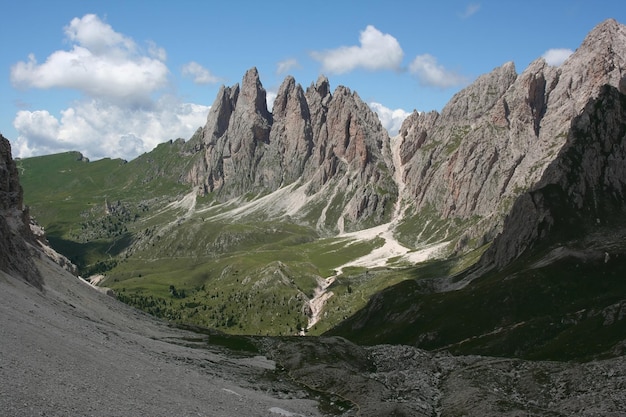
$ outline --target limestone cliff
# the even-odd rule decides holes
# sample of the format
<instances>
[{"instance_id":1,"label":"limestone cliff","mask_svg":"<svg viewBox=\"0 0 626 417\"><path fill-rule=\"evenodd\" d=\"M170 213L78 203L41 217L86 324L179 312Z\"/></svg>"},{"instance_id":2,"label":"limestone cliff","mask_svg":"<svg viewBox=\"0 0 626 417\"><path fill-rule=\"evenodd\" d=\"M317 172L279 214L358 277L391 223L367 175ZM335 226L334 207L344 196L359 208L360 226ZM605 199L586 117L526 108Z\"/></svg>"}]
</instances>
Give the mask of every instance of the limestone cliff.
<instances>
[{"instance_id":1,"label":"limestone cliff","mask_svg":"<svg viewBox=\"0 0 626 417\"><path fill-rule=\"evenodd\" d=\"M476 245L489 241L501 230L503 220L517 196L535 185L544 175L545 171L565 144L569 134L571 120L580 114L589 100L597 96L602 86L606 84L623 89L626 64L626 28L610 18L589 33L582 45L559 67L551 67L541 58L532 63L525 71L517 76L513 63L508 63L479 78L469 86L454 96L440 114L435 112L411 115L404 123L396 140L401 141L400 147L403 175L407 193L403 198L415 204L417 213L434 210L438 217L450 221L455 219L465 224L465 237L459 239L459 247L473 238Z\"/></svg>"},{"instance_id":2,"label":"limestone cliff","mask_svg":"<svg viewBox=\"0 0 626 417\"><path fill-rule=\"evenodd\" d=\"M27 210L23 209L23 192L19 180L18 170L11 154L10 142L0 135L0 270L20 276L28 282L41 288L41 278L39 273L30 258L30 243L34 243L34 238L29 229L30 217Z\"/></svg>"},{"instance_id":3,"label":"limestone cliff","mask_svg":"<svg viewBox=\"0 0 626 417\"><path fill-rule=\"evenodd\" d=\"M623 239L626 232L624 220L626 213L626 97L615 88L607 85L603 87L598 97L589 101L582 113L573 120L567 141L557 156L546 169L542 178L535 187L518 198L504 224L503 231L482 259L483 265L492 265L502 268L528 249L542 242L562 242L599 233L604 244Z\"/></svg>"},{"instance_id":4,"label":"limestone cliff","mask_svg":"<svg viewBox=\"0 0 626 417\"><path fill-rule=\"evenodd\" d=\"M315 197L326 205L331 201L331 207L323 212L339 213L324 219L318 226L325 230L358 229L367 225L388 220L398 190L392 178L393 171L384 155L389 155L389 138L373 111L354 93L342 85L331 94L328 79L321 77L305 91L292 77L287 77L279 88L272 113L267 108L265 91L261 84L257 70L253 68L246 73L241 86L222 87L211 109L202 132L194 137L186 146L200 154L186 176L187 180L198 187L205 193L211 193L221 202L238 197L264 195L294 183L305 188L305 195Z\"/></svg>"}]
</instances>

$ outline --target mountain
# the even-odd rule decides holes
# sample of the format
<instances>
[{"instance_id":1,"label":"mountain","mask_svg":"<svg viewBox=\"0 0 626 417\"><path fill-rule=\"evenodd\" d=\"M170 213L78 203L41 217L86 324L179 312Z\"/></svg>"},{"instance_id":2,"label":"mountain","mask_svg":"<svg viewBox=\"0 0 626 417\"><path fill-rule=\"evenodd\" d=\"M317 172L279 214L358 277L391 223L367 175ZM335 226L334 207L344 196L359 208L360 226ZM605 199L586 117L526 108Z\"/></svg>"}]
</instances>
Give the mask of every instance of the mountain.
<instances>
[{"instance_id":1,"label":"mountain","mask_svg":"<svg viewBox=\"0 0 626 417\"><path fill-rule=\"evenodd\" d=\"M386 416L397 415L501 415L505 413L532 413L536 415L574 414L603 415L620 412L626 402L623 389L626 373L623 357L581 364L525 361L512 359L432 353L407 346L358 346L342 338L303 338L235 337L196 327L178 328L136 310L108 296L56 264L39 249L33 246L26 251L15 253L2 252L3 261L12 261L14 255L38 272L36 286L24 279L24 270L16 270L14 266L0 270L0 293L1 365L0 408L9 415L126 415L130 409L135 416L162 416L210 413L215 416L228 416L241 413L249 416L290 415ZM13 197L20 196L16 170L4 169L0 171L0 183L12 185ZM22 234L2 235L3 241L15 249L26 243ZM13 213L2 211L0 220L14 222ZM7 150L6 167L15 166ZM8 210L20 210L14 198ZM8 142L1 139L0 144L8 150Z\"/></svg>"},{"instance_id":2,"label":"mountain","mask_svg":"<svg viewBox=\"0 0 626 417\"><path fill-rule=\"evenodd\" d=\"M598 95L602 86L606 84L623 89L623 68L626 61L626 31L623 25L611 19L602 23L591 31L577 50L559 67L551 67L540 57L518 76L510 62L481 77L453 97L440 114L435 112L410 115L400 130L400 149L406 198L415 203L414 211L428 213L435 219L445 219L449 230L457 222L464 226L455 230L462 250L464 245L474 239L478 246L492 240L502 227L502 223L515 199L522 193L535 185L566 142L571 120L583 110L588 101Z\"/></svg>"},{"instance_id":3,"label":"mountain","mask_svg":"<svg viewBox=\"0 0 626 417\"><path fill-rule=\"evenodd\" d=\"M414 285L418 290L445 293L498 273L522 257L525 249L542 246L533 240L545 232L542 207L533 215L529 197L543 195L539 189L554 179L584 174L592 184L607 183L619 197L620 169L604 179L593 173L620 156L598 160L598 167L588 162L577 174L564 154L581 147L574 138L594 106L601 106L594 118L600 120L605 108L596 101L608 86L624 93L625 28L614 20L607 20L592 30L578 49L558 68L538 59L519 75L510 62L481 77L454 96L441 112L414 113L406 119L397 137L389 138L375 115L357 94L340 85L332 93L327 78L321 77L305 90L290 76L282 84L271 112L267 109L265 91L254 67L245 74L241 84L221 88L205 123L189 140L170 141L130 162L107 160L88 162L75 153L24 159L18 163L31 212L45 228L50 243L78 266L82 275L99 275L93 279L116 291L119 298L163 318L246 334L322 334L353 315L366 329L376 294L401 282L399 289ZM553 196L565 208L577 200L569 194L589 185L559 182L564 193ZM608 115L617 127L603 132L598 121L586 128L598 138L618 134L620 112ZM44 187L39 180L43 174L48 180ZM411 299L402 305L411 311Z\"/></svg>"},{"instance_id":4,"label":"mountain","mask_svg":"<svg viewBox=\"0 0 626 417\"><path fill-rule=\"evenodd\" d=\"M455 276L403 283L374 297L367 307L328 333L342 335L363 343L378 343L391 340L430 349L448 349L458 353L474 353L547 359L582 359L623 355L626 344L623 335L626 324L623 313L626 302L624 284L626 245L624 190L626 182L626 101L623 76L618 72L625 59L626 30L614 21L607 21L592 31L583 44L563 65L546 106L537 139L542 140L541 132L566 124L559 116L583 102L572 90L569 102L560 97L562 81L590 95L578 113L567 121L567 128L558 138L558 151L540 171L542 175L528 190L515 199L502 222L501 231L474 267ZM550 104L555 106L558 113L551 111ZM580 79L590 82L595 90ZM452 317L465 317L456 322Z\"/></svg>"},{"instance_id":5,"label":"mountain","mask_svg":"<svg viewBox=\"0 0 626 417\"><path fill-rule=\"evenodd\" d=\"M321 216L317 226L332 233L363 228L363 224L377 224L388 221L397 195L397 188L385 157L390 155L388 138L375 114L356 94L341 85L331 94L328 79L321 77L305 91L292 77L287 77L279 88L272 113L267 110L266 94L260 82L257 70L253 68L246 73L241 86L222 87L211 108L205 127L187 145L199 154L185 179L205 193L213 193L220 202L246 195L266 195L286 186L295 185L304 189L304 197L313 200L308 206L301 209L299 215L305 218L319 203L330 201L342 210L334 216Z\"/></svg>"},{"instance_id":6,"label":"mountain","mask_svg":"<svg viewBox=\"0 0 626 417\"><path fill-rule=\"evenodd\" d=\"M623 277L626 273L626 232L624 199L626 142L626 96L607 84L572 122L566 143L535 186L516 200L503 225L503 229L475 266L460 274L427 280L406 281L373 297L368 306L327 334L339 334L361 343L405 343L428 349L446 349L459 354L481 354L546 359L584 359L624 355L626 344L624 337L626 293Z\"/></svg>"},{"instance_id":7,"label":"mountain","mask_svg":"<svg viewBox=\"0 0 626 417\"><path fill-rule=\"evenodd\" d=\"M455 96L443 111L410 115L397 137L390 138L358 95L341 86L332 93L323 76L305 91L288 76L270 114L256 69L247 72L240 86L223 87L203 127L188 141L172 140L130 162L107 159L91 162L76 152L12 161L9 142L0 138L0 359L0 408L12 414L112 414L161 415L210 413L214 415L601 415L620 414L626 407L624 353L626 349L626 264L624 188L626 181L626 78L622 73L626 51L626 27L610 19L592 30L578 50L558 69L538 59L519 76L510 62L483 76ZM77 264L80 273L113 289L118 301L71 274L69 261L47 248L47 241ZM168 321L160 321L121 303L119 299ZM299 333L324 337L269 337Z\"/></svg>"}]
</instances>

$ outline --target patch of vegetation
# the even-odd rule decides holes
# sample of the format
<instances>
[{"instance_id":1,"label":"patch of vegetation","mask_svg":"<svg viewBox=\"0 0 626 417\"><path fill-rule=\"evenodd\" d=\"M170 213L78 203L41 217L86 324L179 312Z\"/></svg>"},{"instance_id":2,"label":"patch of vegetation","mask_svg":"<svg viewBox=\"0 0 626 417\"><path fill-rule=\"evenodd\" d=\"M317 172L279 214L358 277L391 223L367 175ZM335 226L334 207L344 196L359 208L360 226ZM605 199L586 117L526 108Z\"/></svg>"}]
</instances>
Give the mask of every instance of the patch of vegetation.
<instances>
[{"instance_id":1,"label":"patch of vegetation","mask_svg":"<svg viewBox=\"0 0 626 417\"><path fill-rule=\"evenodd\" d=\"M328 332L365 344L388 343L410 344L430 350L444 349L456 354L473 354L555 360L588 360L622 353L614 351L624 338L626 322L617 312L626 304L626 248L611 247L615 256L606 261L603 251L594 250L583 256L567 256L540 267L532 266L550 253L550 248L545 248L520 259L503 271L492 271L460 290L441 293L431 292L426 276L451 275L450 260L434 261L426 264L421 268L425 275L415 274L415 279L404 281L374 296L365 308Z\"/></svg>"},{"instance_id":2,"label":"patch of vegetation","mask_svg":"<svg viewBox=\"0 0 626 417\"><path fill-rule=\"evenodd\" d=\"M471 130L471 126L467 125L462 126L456 126L452 129L451 136L445 146L444 151L445 154L450 155L459 148L463 140Z\"/></svg>"},{"instance_id":3,"label":"patch of vegetation","mask_svg":"<svg viewBox=\"0 0 626 417\"><path fill-rule=\"evenodd\" d=\"M458 217L450 219L445 219L441 217L438 210L432 205L427 205L419 211L414 210L406 213L404 218L400 224L396 227L395 234L396 238L407 247L415 247L418 245L425 245L450 240L460 235L466 229L476 224L480 221L480 217L476 216L468 219L463 219Z\"/></svg>"},{"instance_id":4,"label":"patch of vegetation","mask_svg":"<svg viewBox=\"0 0 626 417\"><path fill-rule=\"evenodd\" d=\"M154 150L128 163L119 160L83 161L78 153L68 153L19 161L27 203L43 225L53 246L78 265L83 276L102 273L107 277L103 284L114 289L121 300L158 317L174 322L215 329L228 334L269 335L295 335L307 326L308 300L313 297L319 280L334 275L337 268L370 252L385 242L380 238L364 241L320 237L314 225L327 200L311 204L310 219L273 219L260 213L235 219L227 214L233 207L226 203L217 205L212 195L197 196L195 211L179 202L193 190L179 182L183 168L194 157L180 140L160 145ZM319 334L364 307L373 295L391 285L413 277L414 270L409 266L391 265L370 271L363 268L346 268L330 288L333 293L325 310L324 319L309 334ZM326 212L326 227L335 228L343 206L353 194L337 194ZM371 185L373 194L385 199L384 216L390 215L396 196L395 188L384 182ZM40 182L41 177L51 178L45 185ZM406 224L406 236L410 234L411 224Z\"/></svg>"}]
</instances>

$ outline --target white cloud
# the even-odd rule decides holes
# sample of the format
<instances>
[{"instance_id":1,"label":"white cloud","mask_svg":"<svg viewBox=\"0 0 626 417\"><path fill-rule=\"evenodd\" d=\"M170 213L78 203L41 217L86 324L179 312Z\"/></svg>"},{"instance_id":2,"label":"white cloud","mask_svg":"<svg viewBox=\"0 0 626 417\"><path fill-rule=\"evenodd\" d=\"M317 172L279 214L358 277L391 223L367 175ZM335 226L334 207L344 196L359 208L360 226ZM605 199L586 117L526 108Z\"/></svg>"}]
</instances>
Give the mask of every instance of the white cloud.
<instances>
[{"instance_id":1,"label":"white cloud","mask_svg":"<svg viewBox=\"0 0 626 417\"><path fill-rule=\"evenodd\" d=\"M556 48L554 49L550 49L543 54L542 56L545 60L548 65L553 66L559 66L574 52L570 49L562 48Z\"/></svg>"},{"instance_id":2,"label":"white cloud","mask_svg":"<svg viewBox=\"0 0 626 417\"><path fill-rule=\"evenodd\" d=\"M58 50L49 55L43 64L39 64L33 54L29 55L28 61L17 62L11 69L11 81L16 87L45 89L54 88L66 88L78 90L94 98L105 98L112 101L141 104L149 101L152 93L162 88L167 84L169 71L163 61L165 51L152 44L150 48L154 57L141 55L133 40L113 30L111 26L103 22L95 15L89 14L79 18L74 18L65 29L66 38L72 43L70 51Z\"/></svg>"},{"instance_id":3,"label":"white cloud","mask_svg":"<svg viewBox=\"0 0 626 417\"><path fill-rule=\"evenodd\" d=\"M95 14L88 14L80 18L74 18L64 29L67 38L71 41L88 49L95 55L108 55L112 52L116 53L124 51L129 52L134 52L136 48L135 42L131 39L113 30L111 26L103 22Z\"/></svg>"},{"instance_id":4,"label":"white cloud","mask_svg":"<svg viewBox=\"0 0 626 417\"><path fill-rule=\"evenodd\" d=\"M212 84L221 82L220 78L214 75L207 69L195 61L191 61L182 67L182 75L193 79L194 83L199 84Z\"/></svg>"},{"instance_id":5,"label":"white cloud","mask_svg":"<svg viewBox=\"0 0 626 417\"><path fill-rule=\"evenodd\" d=\"M375 112L376 112L383 126L388 132L391 137L396 136L398 133L404 120L412 113L401 109L395 109L395 110L388 108L381 104L376 102L370 102L369 107Z\"/></svg>"},{"instance_id":6,"label":"white cloud","mask_svg":"<svg viewBox=\"0 0 626 417\"><path fill-rule=\"evenodd\" d=\"M460 15L461 18L466 19L470 17L476 13L481 8L480 4L476 3L469 3L466 8Z\"/></svg>"},{"instance_id":7,"label":"white cloud","mask_svg":"<svg viewBox=\"0 0 626 417\"><path fill-rule=\"evenodd\" d=\"M462 85L466 83L467 79L463 76L447 69L438 63L436 58L429 54L425 54L419 55L410 63L409 71L416 76L422 85L445 88Z\"/></svg>"},{"instance_id":8,"label":"white cloud","mask_svg":"<svg viewBox=\"0 0 626 417\"><path fill-rule=\"evenodd\" d=\"M277 68L276 73L280 75L288 72L292 69L296 68L300 68L300 66L297 60L293 58L289 59L287 59L277 63Z\"/></svg>"},{"instance_id":9,"label":"white cloud","mask_svg":"<svg viewBox=\"0 0 626 417\"><path fill-rule=\"evenodd\" d=\"M13 125L22 137L28 137L33 143L37 143L40 148L49 149L58 146L58 139L60 126L58 120L46 110L32 112L28 111L19 111L14 120ZM14 155L19 156L32 156L28 144L24 141L20 141L19 135L13 150Z\"/></svg>"},{"instance_id":10,"label":"white cloud","mask_svg":"<svg viewBox=\"0 0 626 417\"><path fill-rule=\"evenodd\" d=\"M167 61L167 54L164 48L160 47L155 43L153 41L149 41L147 42L148 46L148 51L150 55L150 56L163 62Z\"/></svg>"},{"instance_id":11,"label":"white cloud","mask_svg":"<svg viewBox=\"0 0 626 417\"><path fill-rule=\"evenodd\" d=\"M139 109L131 109L108 102L93 99L81 101L62 111L60 119L43 110L31 112L27 111L19 111L13 123L18 135L14 148L16 157L26 157L72 150L78 150L90 158L97 159L104 157L131 159L142 153L152 150L156 145L169 139L190 138L197 128L205 124L209 107L195 104L179 102L175 97L164 96L155 102L150 111Z\"/></svg>"},{"instance_id":12,"label":"white cloud","mask_svg":"<svg viewBox=\"0 0 626 417\"><path fill-rule=\"evenodd\" d=\"M74 150L80 151L89 158L116 157L131 159L169 139L190 138L197 128L205 124L209 106L182 102L178 97L162 94L168 83L169 70L164 62L167 57L166 51L153 42L147 42L147 48L139 48L132 39L118 32L94 15L86 15L81 18L74 18L64 29L70 50L56 50L40 65L32 54L27 61L15 64L11 70L11 80L15 86L27 88L66 88L75 89L85 94L58 114L51 114L48 110L19 111L12 122L18 134L13 147L16 156L25 157Z\"/></svg>"},{"instance_id":13,"label":"white cloud","mask_svg":"<svg viewBox=\"0 0 626 417\"><path fill-rule=\"evenodd\" d=\"M277 96L277 92L268 90L267 92L266 90L266 97L267 107L271 112L273 109L273 105L275 100Z\"/></svg>"},{"instance_id":14,"label":"white cloud","mask_svg":"<svg viewBox=\"0 0 626 417\"><path fill-rule=\"evenodd\" d=\"M393 36L381 32L372 25L368 25L365 30L361 32L359 38L360 46L343 46L336 49L319 52L319 51L311 53L312 58L322 63L322 72L338 74L349 72L357 68L363 68L369 70L395 70L399 69L404 55L399 43Z\"/></svg>"}]
</instances>

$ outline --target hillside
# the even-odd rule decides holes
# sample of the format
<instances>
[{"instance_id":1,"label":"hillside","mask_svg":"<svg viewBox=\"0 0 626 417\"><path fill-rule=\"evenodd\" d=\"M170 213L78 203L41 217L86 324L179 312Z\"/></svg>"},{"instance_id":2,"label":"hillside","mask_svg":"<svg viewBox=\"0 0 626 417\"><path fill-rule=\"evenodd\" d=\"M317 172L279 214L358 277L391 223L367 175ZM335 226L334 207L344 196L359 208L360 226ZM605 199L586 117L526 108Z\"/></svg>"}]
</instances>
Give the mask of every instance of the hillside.
<instances>
[{"instance_id":1,"label":"hillside","mask_svg":"<svg viewBox=\"0 0 626 417\"><path fill-rule=\"evenodd\" d=\"M368 416L401 415L429 416L434 414L482 416L508 413L605 415L623 410L626 403L623 387L626 371L623 357L578 365L570 363L536 362L473 356L451 356L445 353L432 353L407 346L376 346L367 348L353 344L342 338L283 338L235 337L199 328L179 329L125 305L71 274L47 257L51 249L31 244L34 237L25 229L23 234L1 235L9 247L28 250L12 253L1 251L0 290L0 376L4 382L0 387L0 408L9 415L84 415L103 416L132 414L138 416L204 415L223 416L238 414L253 416L283 415ZM3 154L0 176L0 195L6 204L0 220L19 225L12 213L25 212L19 200L19 183L9 151ZM0 150L9 150L8 141L0 137Z\"/></svg>"},{"instance_id":2,"label":"hillside","mask_svg":"<svg viewBox=\"0 0 626 417\"><path fill-rule=\"evenodd\" d=\"M607 84L622 92L626 50L626 29L614 20L607 20L592 30L579 48L557 69L539 59L518 75L512 62L503 64L456 94L441 112L415 113L405 120L398 136L391 139L359 95L340 85L332 93L327 78L321 77L305 90L290 76L282 84L271 113L266 107L265 92L255 68L245 74L241 84L221 88L204 125L191 139L170 141L130 162L105 160L86 163L80 155L70 153L22 160L18 163L31 212L46 229L50 243L76 263L83 275L105 274L97 281L116 290L119 298L167 320L196 324L239 334L267 335L322 334L362 309L375 294L396 284L411 286L461 273L483 256L479 271L505 267L520 256L537 232L504 225L508 215L529 216L528 194L551 178L573 175L560 159L572 142L575 126ZM617 155L585 170L612 169ZM621 169L607 183L620 196ZM460 282L466 283L480 275L471 268ZM462 285L436 284L445 291ZM614 124L620 126L622 114L615 114ZM513 239L496 238L501 233Z\"/></svg>"},{"instance_id":3,"label":"hillside","mask_svg":"<svg viewBox=\"0 0 626 417\"><path fill-rule=\"evenodd\" d=\"M353 344L342 338L281 338L237 337L197 328L181 330L123 304L61 268L43 253L50 253L27 242L33 238L26 233L1 236L12 247L29 249L18 253L0 252L3 267L0 271L0 376L4 382L0 387L0 408L10 415L83 415L104 416L132 414L138 416L204 415L227 416L240 413L248 416L297 415L317 416L454 415L482 416L508 413L605 415L623 410L626 404L623 387L626 377L626 367L622 357L582 364L526 361L474 356L451 356L446 353L433 353L406 346L381 345L367 348ZM19 185L14 170L0 170L0 184ZM18 212L24 210L17 199L4 208ZM14 195L15 188L1 188L0 196ZM16 270L12 261L18 260L28 268ZM0 217L4 222L12 218L4 211ZM13 165L9 156L2 167ZM0 148L9 143L0 137Z\"/></svg>"},{"instance_id":4,"label":"hillside","mask_svg":"<svg viewBox=\"0 0 626 417\"><path fill-rule=\"evenodd\" d=\"M396 138L389 138L370 109L345 86L332 92L324 76L305 91L288 76L271 112L265 107L265 93L255 69L246 72L241 86L223 87L204 125L191 139L170 141L130 162L109 159L92 162L75 152L12 161L9 141L0 137L0 368L0 409L15 415L126 415L132 409L134 415L330 415L353 416L410 415L616 415L625 411L626 249L625 241L626 131L626 27L610 19L592 30L578 50L558 69L538 59L518 76L512 63L504 64L457 94L441 113L412 114ZM113 289L117 299L69 272L73 267L47 243L77 263L78 273Z\"/></svg>"}]
</instances>

